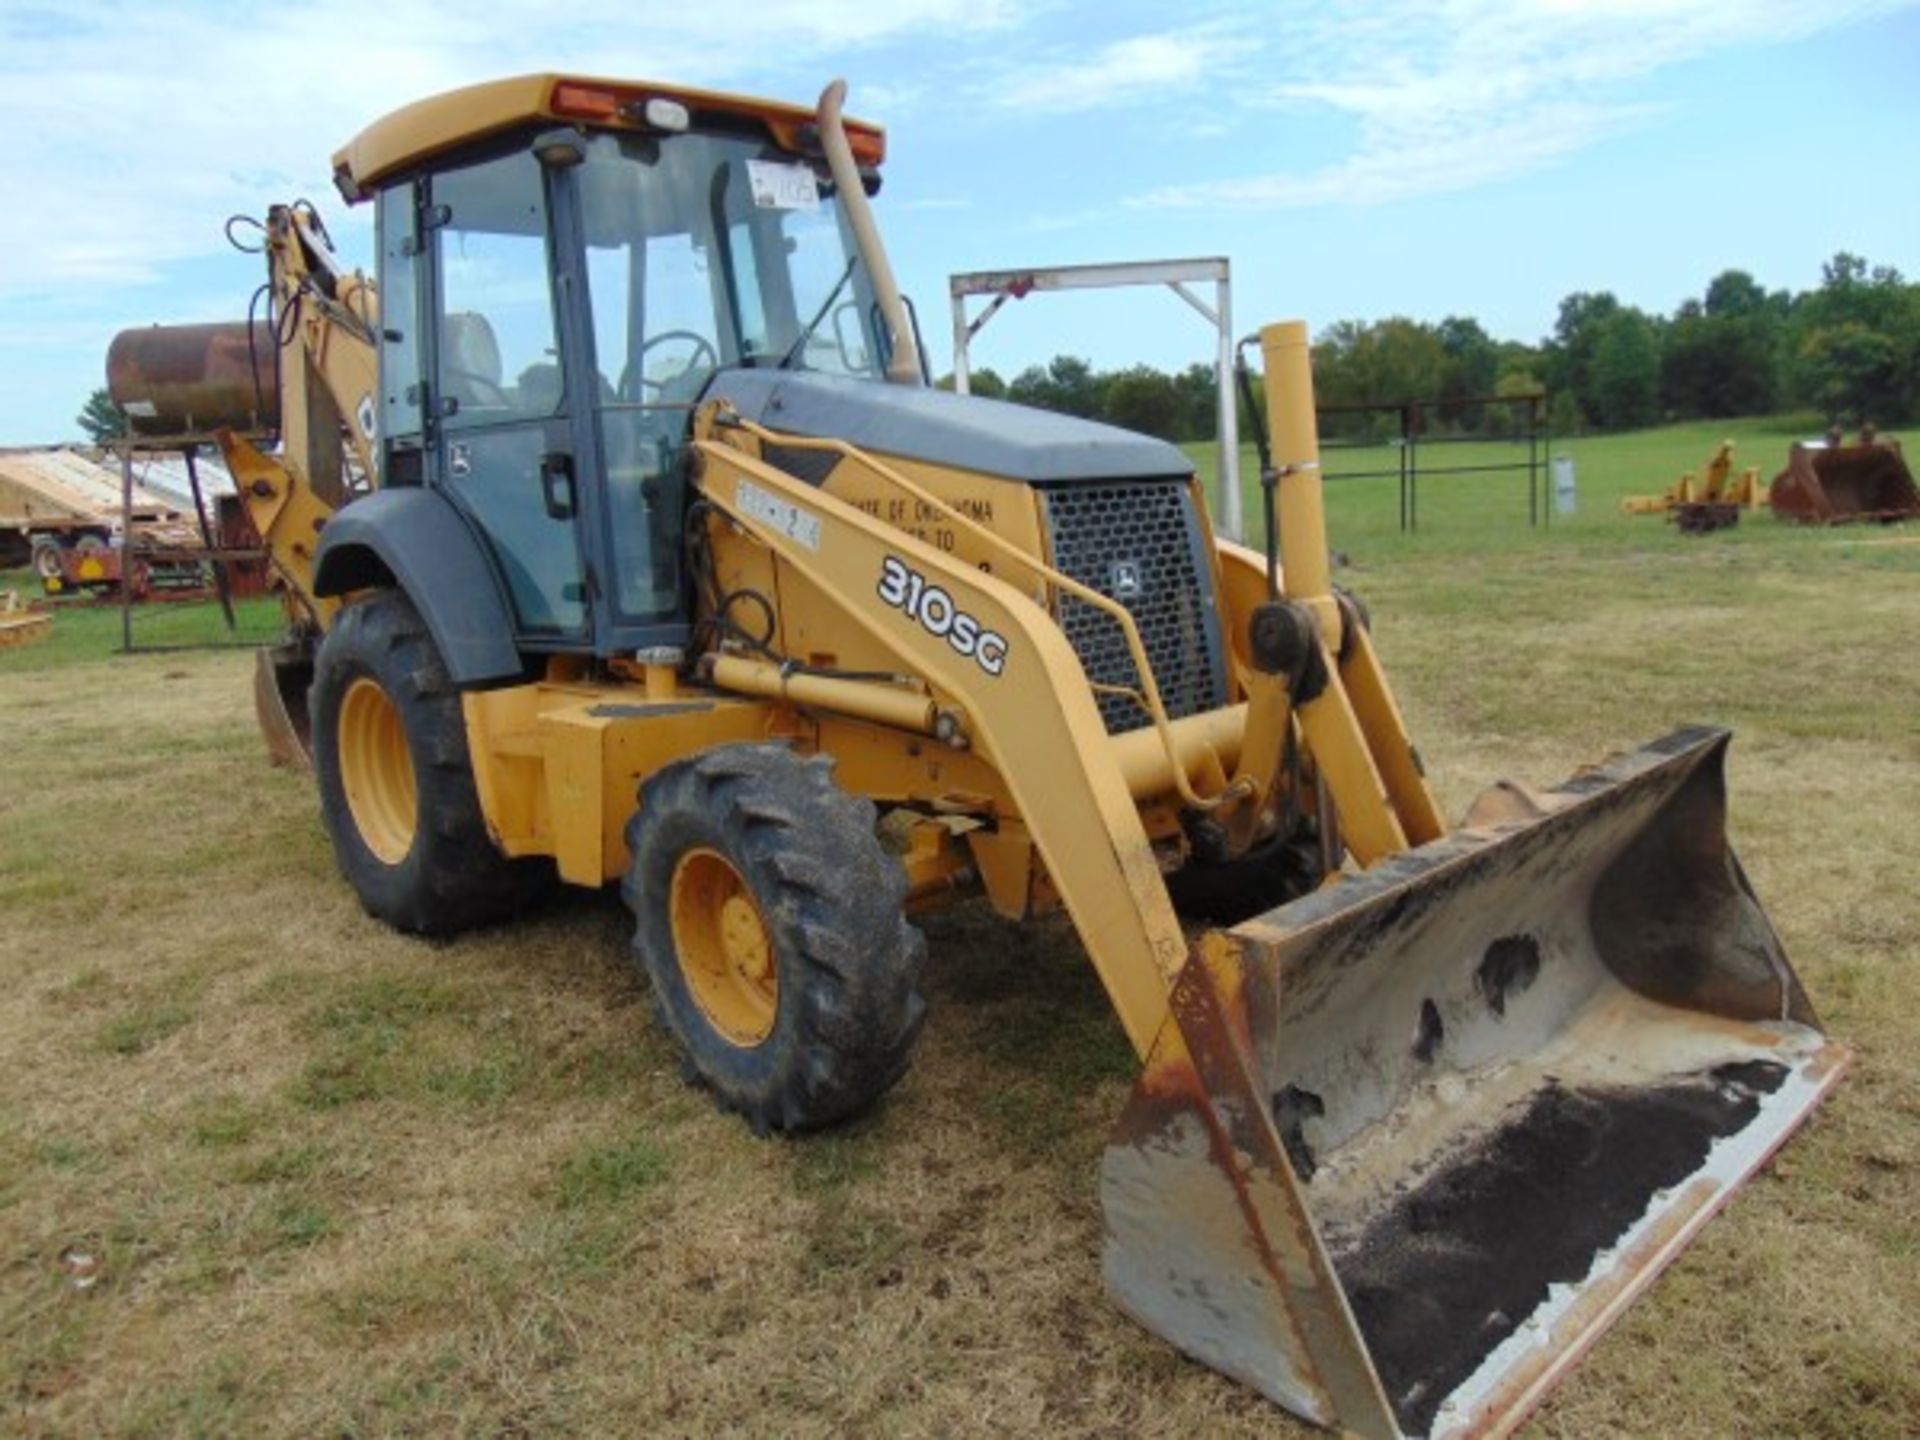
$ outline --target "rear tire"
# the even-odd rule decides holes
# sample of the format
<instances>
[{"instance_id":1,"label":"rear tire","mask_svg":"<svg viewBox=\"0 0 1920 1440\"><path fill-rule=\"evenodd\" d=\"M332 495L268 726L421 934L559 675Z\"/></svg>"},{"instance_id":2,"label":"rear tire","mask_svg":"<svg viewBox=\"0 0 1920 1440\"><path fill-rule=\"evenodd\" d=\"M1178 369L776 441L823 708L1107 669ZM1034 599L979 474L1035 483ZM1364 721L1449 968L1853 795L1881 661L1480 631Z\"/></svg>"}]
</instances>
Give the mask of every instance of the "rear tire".
<instances>
[{"instance_id":1,"label":"rear tire","mask_svg":"<svg viewBox=\"0 0 1920 1440\"><path fill-rule=\"evenodd\" d=\"M904 1075L925 1014L919 986L926 951L921 933L904 918L906 875L877 839L873 805L836 787L826 758L805 760L779 745L727 744L663 768L645 782L626 836L633 856L622 892L636 919L635 952L651 983L662 1020L683 1046L691 1073L758 1132L815 1128L849 1117L869 1106Z\"/></svg>"},{"instance_id":2,"label":"rear tire","mask_svg":"<svg viewBox=\"0 0 1920 1440\"><path fill-rule=\"evenodd\" d=\"M341 869L368 913L404 931L441 936L511 916L551 884L553 869L546 859L510 860L498 851L487 832L472 773L462 705L430 633L412 603L399 592L386 591L342 609L318 650L310 696L314 765L323 815Z\"/></svg>"}]
</instances>

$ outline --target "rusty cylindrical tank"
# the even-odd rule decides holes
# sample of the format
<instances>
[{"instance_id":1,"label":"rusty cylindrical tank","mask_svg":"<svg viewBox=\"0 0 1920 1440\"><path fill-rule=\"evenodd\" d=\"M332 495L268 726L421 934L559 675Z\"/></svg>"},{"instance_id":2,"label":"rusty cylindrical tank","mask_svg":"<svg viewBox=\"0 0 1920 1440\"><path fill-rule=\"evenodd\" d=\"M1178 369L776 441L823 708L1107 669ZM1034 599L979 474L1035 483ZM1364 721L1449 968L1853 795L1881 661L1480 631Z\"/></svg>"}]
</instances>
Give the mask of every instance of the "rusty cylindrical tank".
<instances>
[{"instance_id":1,"label":"rusty cylindrical tank","mask_svg":"<svg viewBox=\"0 0 1920 1440\"><path fill-rule=\"evenodd\" d=\"M207 436L221 426L251 432L274 429L278 423L276 353L269 326L254 322L251 345L246 321L213 324L153 326L121 331L108 350L106 370L110 396L127 417L134 436Z\"/></svg>"}]
</instances>

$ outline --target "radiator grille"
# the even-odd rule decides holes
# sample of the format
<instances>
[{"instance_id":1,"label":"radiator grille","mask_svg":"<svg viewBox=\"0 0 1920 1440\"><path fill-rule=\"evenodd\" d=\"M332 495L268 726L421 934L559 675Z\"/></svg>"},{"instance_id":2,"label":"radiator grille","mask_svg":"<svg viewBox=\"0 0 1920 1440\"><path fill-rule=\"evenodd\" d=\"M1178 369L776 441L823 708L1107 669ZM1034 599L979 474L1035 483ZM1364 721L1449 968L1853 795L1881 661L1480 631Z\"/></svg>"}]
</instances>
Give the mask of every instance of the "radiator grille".
<instances>
[{"instance_id":1,"label":"radiator grille","mask_svg":"<svg viewBox=\"0 0 1920 1440\"><path fill-rule=\"evenodd\" d=\"M1223 705L1225 676L1218 649L1216 611L1209 570L1202 562L1198 516L1182 479L1115 482L1085 482L1042 489L1055 567L1069 577L1118 601L1129 610L1138 628L1168 715L1177 718ZM1121 627L1094 607L1064 594L1060 598L1057 618L1092 682L1137 687L1139 683ZM1127 696L1097 695L1098 703L1109 734L1134 730L1152 723L1144 709Z\"/></svg>"}]
</instances>

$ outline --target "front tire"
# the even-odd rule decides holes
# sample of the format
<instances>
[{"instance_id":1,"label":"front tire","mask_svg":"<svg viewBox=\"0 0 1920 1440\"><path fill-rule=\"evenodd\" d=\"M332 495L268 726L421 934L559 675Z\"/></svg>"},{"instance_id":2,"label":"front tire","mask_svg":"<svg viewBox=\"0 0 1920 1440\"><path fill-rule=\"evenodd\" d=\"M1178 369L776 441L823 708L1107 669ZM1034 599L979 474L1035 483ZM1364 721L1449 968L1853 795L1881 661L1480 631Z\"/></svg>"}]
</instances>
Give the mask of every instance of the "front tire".
<instances>
[{"instance_id":1,"label":"front tire","mask_svg":"<svg viewBox=\"0 0 1920 1440\"><path fill-rule=\"evenodd\" d=\"M313 732L313 758L324 819L341 869L368 913L404 931L441 936L509 917L537 895L552 877L546 860L510 860L499 852L488 835L473 777L462 705L430 633L412 603L399 592L385 591L342 609L317 652L309 701Z\"/></svg>"},{"instance_id":2,"label":"front tire","mask_svg":"<svg viewBox=\"0 0 1920 1440\"><path fill-rule=\"evenodd\" d=\"M826 758L802 759L783 746L732 743L667 766L645 781L626 836L633 856L622 892L636 919L635 953L650 979L662 1019L683 1047L691 1072L758 1132L819 1128L869 1107L905 1073L926 1009L918 989L926 950L920 932L904 918L905 872L877 840L873 805L836 787Z\"/></svg>"}]
</instances>

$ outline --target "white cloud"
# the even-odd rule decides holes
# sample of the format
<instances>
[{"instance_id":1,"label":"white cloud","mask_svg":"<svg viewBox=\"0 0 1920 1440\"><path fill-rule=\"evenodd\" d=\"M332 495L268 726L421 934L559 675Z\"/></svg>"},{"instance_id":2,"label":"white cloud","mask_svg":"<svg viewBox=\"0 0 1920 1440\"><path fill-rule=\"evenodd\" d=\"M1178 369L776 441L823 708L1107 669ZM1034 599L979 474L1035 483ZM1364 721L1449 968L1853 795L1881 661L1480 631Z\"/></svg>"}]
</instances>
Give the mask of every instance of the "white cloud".
<instances>
[{"instance_id":1,"label":"white cloud","mask_svg":"<svg viewBox=\"0 0 1920 1440\"><path fill-rule=\"evenodd\" d=\"M1128 102L1183 95L1215 80L1244 48L1235 24L1211 22L1185 28L1131 36L1102 46L1085 59L1076 61L1058 55L999 73L991 89L991 100L1010 109L1054 113L1085 111Z\"/></svg>"},{"instance_id":2,"label":"white cloud","mask_svg":"<svg viewBox=\"0 0 1920 1440\"><path fill-rule=\"evenodd\" d=\"M353 0L300 10L107 2L52 10L0 9L0 182L0 299L46 295L69 287L151 284L176 261L222 253L219 226L229 213L263 214L267 204L305 194L337 216L329 178L329 155L366 124L411 99L507 73L542 69L648 76L694 85L751 88L771 74L807 77L787 98L804 101L854 53L910 34L972 32L1013 23L1012 0L757 0L748 13L729 5L656 6L613 0L574 0L558 20L552 6L530 2L458 7L421 0ZM857 87L850 108L868 110ZM343 240L365 220L340 225Z\"/></svg>"},{"instance_id":3,"label":"white cloud","mask_svg":"<svg viewBox=\"0 0 1920 1440\"><path fill-rule=\"evenodd\" d=\"M1660 69L1746 44L1782 43L1915 3L1911 0L1847 0L1818 7L1794 0L1498 0L1389 0L1306 15L1293 11L1277 22L1267 53L1274 80L1243 97L1250 107L1287 114L1331 114L1354 124L1358 139L1347 157L1315 170L1269 170L1241 177L1158 187L1128 200L1134 208L1277 209L1326 204L1374 204L1469 188L1529 173L1642 123L1660 109L1635 86ZM1284 144L1284 123L1268 117L1268 130ZM1728 103L1753 103L1750 97L1728 96Z\"/></svg>"}]
</instances>

